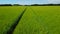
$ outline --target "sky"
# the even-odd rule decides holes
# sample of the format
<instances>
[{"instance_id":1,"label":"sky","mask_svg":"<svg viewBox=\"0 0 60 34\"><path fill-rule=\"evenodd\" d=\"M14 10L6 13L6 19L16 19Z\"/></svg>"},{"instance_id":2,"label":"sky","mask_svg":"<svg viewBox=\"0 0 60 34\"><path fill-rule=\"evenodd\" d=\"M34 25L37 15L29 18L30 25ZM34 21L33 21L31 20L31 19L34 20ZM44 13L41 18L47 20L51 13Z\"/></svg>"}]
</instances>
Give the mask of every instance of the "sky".
<instances>
[{"instance_id":1,"label":"sky","mask_svg":"<svg viewBox=\"0 0 60 34\"><path fill-rule=\"evenodd\" d=\"M60 0L48 0L48 3L60 4Z\"/></svg>"},{"instance_id":2,"label":"sky","mask_svg":"<svg viewBox=\"0 0 60 34\"><path fill-rule=\"evenodd\" d=\"M60 5L60 0L0 0L0 4L44 4L53 3L57 4L58 2Z\"/></svg>"}]
</instances>

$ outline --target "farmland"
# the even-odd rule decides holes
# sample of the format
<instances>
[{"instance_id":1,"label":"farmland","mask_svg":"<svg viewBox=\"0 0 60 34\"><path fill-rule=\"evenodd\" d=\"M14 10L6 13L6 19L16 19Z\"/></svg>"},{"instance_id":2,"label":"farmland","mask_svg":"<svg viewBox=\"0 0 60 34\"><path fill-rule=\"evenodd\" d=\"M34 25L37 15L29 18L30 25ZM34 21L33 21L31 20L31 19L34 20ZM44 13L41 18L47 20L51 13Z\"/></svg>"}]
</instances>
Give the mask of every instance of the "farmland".
<instances>
[{"instance_id":1,"label":"farmland","mask_svg":"<svg viewBox=\"0 0 60 34\"><path fill-rule=\"evenodd\" d=\"M24 7L15 7L17 6L13 7L7 6L9 7L4 6L6 7L0 7L0 34L4 34L8 31L6 30L10 30L9 29L14 22L15 22L17 18L21 13L24 9Z\"/></svg>"},{"instance_id":2,"label":"farmland","mask_svg":"<svg viewBox=\"0 0 60 34\"><path fill-rule=\"evenodd\" d=\"M60 34L60 6L27 6L27 8L22 17L18 24L14 30L13 34ZM14 23L18 17L24 10L26 6L14 6L10 7L6 6L7 7L0 7L0 34L6 34L7 30L9 30L9 28L10 28L13 23L14 25Z\"/></svg>"}]
</instances>

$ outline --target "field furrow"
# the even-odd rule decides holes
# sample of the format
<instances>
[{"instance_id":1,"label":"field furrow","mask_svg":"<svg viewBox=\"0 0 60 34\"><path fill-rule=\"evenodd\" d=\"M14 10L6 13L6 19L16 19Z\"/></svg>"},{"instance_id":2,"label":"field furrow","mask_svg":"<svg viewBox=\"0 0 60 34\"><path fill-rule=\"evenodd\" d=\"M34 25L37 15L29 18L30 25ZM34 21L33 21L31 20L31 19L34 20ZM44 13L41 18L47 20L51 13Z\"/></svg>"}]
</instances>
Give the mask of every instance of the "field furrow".
<instances>
[{"instance_id":1,"label":"field furrow","mask_svg":"<svg viewBox=\"0 0 60 34\"><path fill-rule=\"evenodd\" d=\"M10 6L6 7L8 6L3 7L5 6L1 7L0 5L0 34L6 34L7 32L10 28L15 22L20 14L21 14L25 7L20 7L22 6L18 7L20 6Z\"/></svg>"},{"instance_id":2,"label":"field furrow","mask_svg":"<svg viewBox=\"0 0 60 34\"><path fill-rule=\"evenodd\" d=\"M13 34L60 34L60 6L30 6L26 11L18 25L15 30Z\"/></svg>"},{"instance_id":3,"label":"field furrow","mask_svg":"<svg viewBox=\"0 0 60 34\"><path fill-rule=\"evenodd\" d=\"M13 29L13 32L12 32L13 34L60 34L60 6L27 6L27 9L26 10L24 10L26 8L26 6L12 6L12 7L11 6L10 7L7 7L7 6L6 7L0 7L0 34L6 34L7 33L7 31L11 31L9 29L11 29L11 26L12 26L12 28L15 28ZM12 25L14 25L15 23L17 23L16 21L18 21L18 25L15 26L15 27L13 27ZM21 12L26 11L24 13ZM19 16L21 16L19 17ZM20 18L21 17L21 19ZM19 17L19 18L18 17ZM19 20L18 19L19 19Z\"/></svg>"}]
</instances>

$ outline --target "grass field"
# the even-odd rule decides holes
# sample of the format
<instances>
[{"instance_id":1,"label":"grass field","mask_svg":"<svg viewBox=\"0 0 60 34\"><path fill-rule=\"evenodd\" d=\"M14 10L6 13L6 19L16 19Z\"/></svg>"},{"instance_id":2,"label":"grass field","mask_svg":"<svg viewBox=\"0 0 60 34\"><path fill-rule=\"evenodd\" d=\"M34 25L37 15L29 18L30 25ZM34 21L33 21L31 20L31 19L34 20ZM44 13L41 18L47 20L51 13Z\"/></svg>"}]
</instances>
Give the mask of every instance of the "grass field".
<instances>
[{"instance_id":1,"label":"grass field","mask_svg":"<svg viewBox=\"0 0 60 34\"><path fill-rule=\"evenodd\" d=\"M60 34L60 6L31 6L27 7L27 8L20 21L16 27L13 33L14 34ZM15 21L20 14L22 11L23 13L23 11L26 6L22 7L24 6L17 7L17 6L13 7L0 7L0 34L5 34L6 32Z\"/></svg>"},{"instance_id":2,"label":"grass field","mask_svg":"<svg viewBox=\"0 0 60 34\"><path fill-rule=\"evenodd\" d=\"M10 6L6 7L8 6L4 7L0 6L0 34L6 34L7 30L9 30L10 26L15 22L17 18L21 13L24 9L24 7L15 7L17 6L11 7Z\"/></svg>"}]
</instances>

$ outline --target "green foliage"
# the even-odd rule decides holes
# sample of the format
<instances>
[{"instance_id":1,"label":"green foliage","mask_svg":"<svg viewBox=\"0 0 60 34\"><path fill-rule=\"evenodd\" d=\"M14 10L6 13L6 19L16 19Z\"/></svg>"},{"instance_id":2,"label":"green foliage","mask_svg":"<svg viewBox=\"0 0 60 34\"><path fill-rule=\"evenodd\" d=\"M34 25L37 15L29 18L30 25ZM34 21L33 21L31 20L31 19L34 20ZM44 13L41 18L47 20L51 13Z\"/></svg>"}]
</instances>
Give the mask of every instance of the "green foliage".
<instances>
[{"instance_id":1,"label":"green foliage","mask_svg":"<svg viewBox=\"0 0 60 34\"><path fill-rule=\"evenodd\" d=\"M24 9L24 7L14 6L11 7L11 6L6 7L8 6L1 7L3 6L0 6L0 34L6 34L6 33L14 22L15 22L17 18L21 13Z\"/></svg>"},{"instance_id":2,"label":"green foliage","mask_svg":"<svg viewBox=\"0 0 60 34\"><path fill-rule=\"evenodd\" d=\"M32 6L28 8L24 14L21 20L17 26L13 34L60 34L60 7L58 6Z\"/></svg>"},{"instance_id":3,"label":"green foliage","mask_svg":"<svg viewBox=\"0 0 60 34\"><path fill-rule=\"evenodd\" d=\"M14 34L60 34L60 6L31 6L27 7L27 9L21 19L19 23L16 27L13 33ZM5 6L7 7L1 7L0 5L0 34L6 34L7 30L9 30L11 26L16 20L17 18L22 12L26 6L7 6L9 7Z\"/></svg>"}]
</instances>

